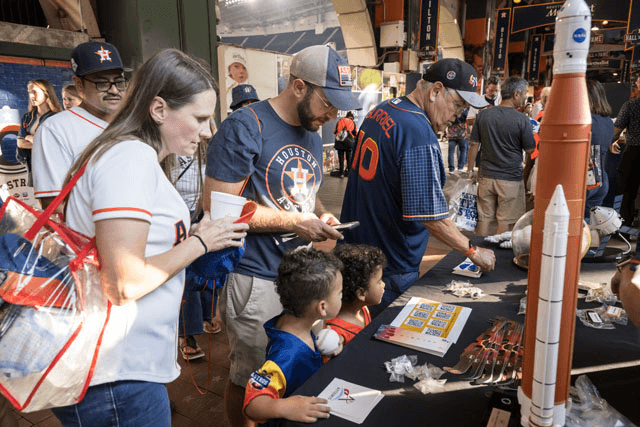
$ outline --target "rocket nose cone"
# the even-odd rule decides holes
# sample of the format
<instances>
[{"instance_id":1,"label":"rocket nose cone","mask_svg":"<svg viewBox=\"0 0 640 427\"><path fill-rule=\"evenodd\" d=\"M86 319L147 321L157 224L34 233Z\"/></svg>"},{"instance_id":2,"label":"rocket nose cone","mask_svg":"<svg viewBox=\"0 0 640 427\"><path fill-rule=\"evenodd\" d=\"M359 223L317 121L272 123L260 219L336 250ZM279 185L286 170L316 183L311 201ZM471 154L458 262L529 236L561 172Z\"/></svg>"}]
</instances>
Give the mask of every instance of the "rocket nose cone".
<instances>
[{"instance_id":1,"label":"rocket nose cone","mask_svg":"<svg viewBox=\"0 0 640 427\"><path fill-rule=\"evenodd\" d=\"M560 9L556 19L560 19L569 17L574 16L579 16L592 15L589 7L585 0L567 0Z\"/></svg>"},{"instance_id":2,"label":"rocket nose cone","mask_svg":"<svg viewBox=\"0 0 640 427\"><path fill-rule=\"evenodd\" d=\"M558 184L555 189L545 213L547 214L560 215L569 215L569 211L566 200L562 185Z\"/></svg>"}]
</instances>

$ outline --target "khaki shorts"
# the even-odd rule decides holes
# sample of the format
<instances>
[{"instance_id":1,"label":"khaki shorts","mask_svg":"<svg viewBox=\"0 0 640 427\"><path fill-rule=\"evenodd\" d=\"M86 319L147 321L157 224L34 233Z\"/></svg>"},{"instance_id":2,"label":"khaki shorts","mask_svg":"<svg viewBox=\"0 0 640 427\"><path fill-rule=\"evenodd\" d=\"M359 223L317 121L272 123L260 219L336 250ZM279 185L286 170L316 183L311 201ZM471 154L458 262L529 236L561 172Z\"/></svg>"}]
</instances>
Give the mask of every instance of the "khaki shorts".
<instances>
[{"instance_id":1,"label":"khaki shorts","mask_svg":"<svg viewBox=\"0 0 640 427\"><path fill-rule=\"evenodd\" d=\"M224 319L230 347L230 378L233 383L242 387L246 387L250 374L260 368L265 361L268 340L262 324L282 312L282 307L274 282L232 272L228 277L226 283L221 292L220 307L221 313Z\"/></svg>"},{"instance_id":2,"label":"khaki shorts","mask_svg":"<svg viewBox=\"0 0 640 427\"><path fill-rule=\"evenodd\" d=\"M511 181L480 177L478 179L478 224L475 231L475 235L484 236L502 233L506 231L510 231L519 218L525 213L525 188L522 180L515 181Z\"/></svg>"}]
</instances>

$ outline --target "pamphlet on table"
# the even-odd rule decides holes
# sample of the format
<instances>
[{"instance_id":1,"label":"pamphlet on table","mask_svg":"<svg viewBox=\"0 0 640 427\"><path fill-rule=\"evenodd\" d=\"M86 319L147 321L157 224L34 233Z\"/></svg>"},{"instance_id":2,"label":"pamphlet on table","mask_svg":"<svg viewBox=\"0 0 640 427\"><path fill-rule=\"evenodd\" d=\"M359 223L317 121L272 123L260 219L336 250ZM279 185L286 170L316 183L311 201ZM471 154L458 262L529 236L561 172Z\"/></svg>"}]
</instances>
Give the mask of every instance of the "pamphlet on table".
<instances>
[{"instance_id":1,"label":"pamphlet on table","mask_svg":"<svg viewBox=\"0 0 640 427\"><path fill-rule=\"evenodd\" d=\"M380 391L361 386L335 377L331 382L317 397L327 399L331 409L330 413L355 423L362 424L369 414L384 396Z\"/></svg>"},{"instance_id":2,"label":"pamphlet on table","mask_svg":"<svg viewBox=\"0 0 640 427\"><path fill-rule=\"evenodd\" d=\"M390 325L381 325L374 337L378 339L441 357L446 353L451 345L456 342L471 312L471 308L447 304L413 296Z\"/></svg>"}]
</instances>

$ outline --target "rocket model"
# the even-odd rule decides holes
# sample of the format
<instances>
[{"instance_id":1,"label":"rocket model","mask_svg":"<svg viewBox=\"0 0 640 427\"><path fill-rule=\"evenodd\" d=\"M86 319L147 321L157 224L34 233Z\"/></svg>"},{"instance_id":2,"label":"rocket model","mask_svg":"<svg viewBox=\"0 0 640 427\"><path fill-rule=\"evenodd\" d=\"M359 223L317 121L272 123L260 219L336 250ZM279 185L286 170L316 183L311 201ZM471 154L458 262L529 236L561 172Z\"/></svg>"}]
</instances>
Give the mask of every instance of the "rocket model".
<instances>
[{"instance_id":1,"label":"rocket model","mask_svg":"<svg viewBox=\"0 0 640 427\"><path fill-rule=\"evenodd\" d=\"M589 155L591 119L585 78L590 38L591 18L590 9L584 0L567 0L559 11L556 21L552 87L540 130L537 187L530 252L522 385L518 392L521 409L521 425L526 426L564 426L570 382L580 261L582 226L585 201L587 167ZM543 255L543 231L546 211L553 199L554 191L558 185L562 185L569 214L565 269L561 283L549 283L550 280L559 281L555 274L549 274L549 269L554 268L552 259ZM562 328L556 337L546 326L550 323L556 324L557 307L561 305L560 324ZM561 286L562 302L558 305L559 296L555 286ZM550 388L556 388L551 401L548 394ZM549 360L556 358L557 353L557 364ZM539 374L540 369L546 370L544 374ZM550 376L556 377L554 381L549 380Z\"/></svg>"}]
</instances>

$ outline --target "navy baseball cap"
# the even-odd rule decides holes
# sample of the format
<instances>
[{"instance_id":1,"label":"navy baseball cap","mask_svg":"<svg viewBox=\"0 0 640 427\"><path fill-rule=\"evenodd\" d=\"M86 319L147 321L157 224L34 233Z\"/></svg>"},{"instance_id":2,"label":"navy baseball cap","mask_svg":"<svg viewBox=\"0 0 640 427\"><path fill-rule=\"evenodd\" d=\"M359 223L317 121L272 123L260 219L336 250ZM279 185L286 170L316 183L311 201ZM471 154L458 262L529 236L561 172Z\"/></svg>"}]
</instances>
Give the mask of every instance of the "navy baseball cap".
<instances>
[{"instance_id":1,"label":"navy baseball cap","mask_svg":"<svg viewBox=\"0 0 640 427\"><path fill-rule=\"evenodd\" d=\"M347 61L332 48L323 45L309 46L294 55L290 68L291 75L320 87L331 104L338 109L344 111L362 109L357 97L351 90L353 86L351 68Z\"/></svg>"},{"instance_id":2,"label":"navy baseball cap","mask_svg":"<svg viewBox=\"0 0 640 427\"><path fill-rule=\"evenodd\" d=\"M252 100L259 101L257 93L255 89L252 85L243 84L235 86L232 90L232 102L230 107L233 108L245 101Z\"/></svg>"},{"instance_id":3,"label":"navy baseball cap","mask_svg":"<svg viewBox=\"0 0 640 427\"><path fill-rule=\"evenodd\" d=\"M124 67L119 53L116 47L110 43L91 41L80 44L74 48L70 60L72 69L77 77L81 77L93 73L112 70L117 70L130 71L130 69Z\"/></svg>"},{"instance_id":4,"label":"navy baseball cap","mask_svg":"<svg viewBox=\"0 0 640 427\"><path fill-rule=\"evenodd\" d=\"M475 70L470 64L455 58L446 58L438 61L430 65L426 70L422 78L426 81L433 82L441 82L445 87L453 89L467 102L475 108L483 108L489 105L487 101L482 96L477 93L478 81Z\"/></svg>"}]
</instances>

